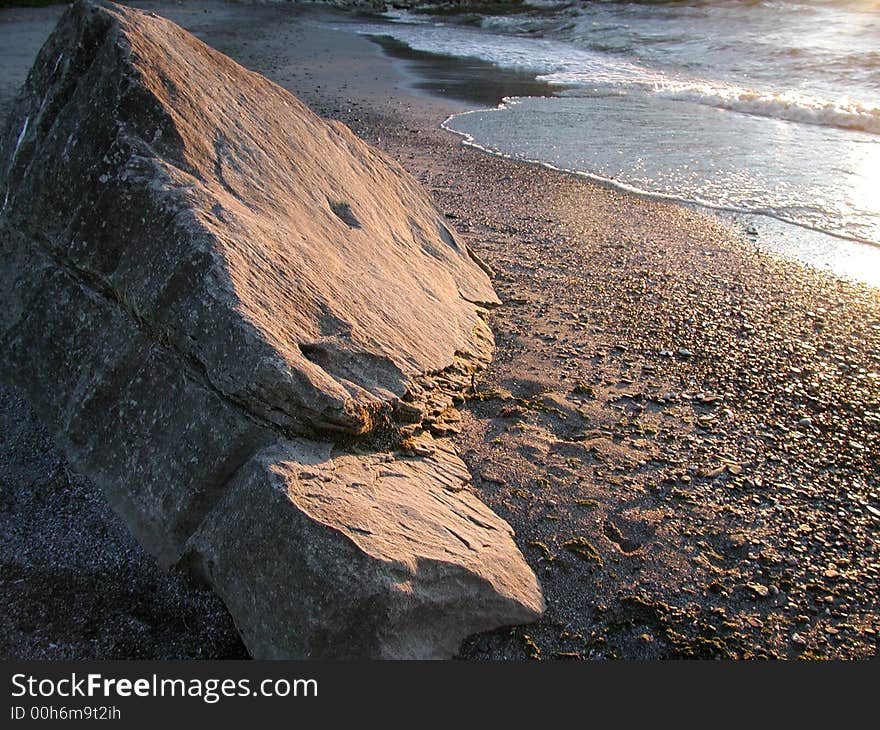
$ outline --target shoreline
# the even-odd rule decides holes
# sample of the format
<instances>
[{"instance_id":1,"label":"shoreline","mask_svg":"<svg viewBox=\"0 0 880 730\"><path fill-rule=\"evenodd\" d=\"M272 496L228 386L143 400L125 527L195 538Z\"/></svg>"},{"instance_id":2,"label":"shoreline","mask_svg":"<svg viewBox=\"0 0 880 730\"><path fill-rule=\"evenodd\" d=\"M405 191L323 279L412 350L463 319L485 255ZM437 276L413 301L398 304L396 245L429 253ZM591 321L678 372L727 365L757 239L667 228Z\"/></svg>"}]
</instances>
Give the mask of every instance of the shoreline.
<instances>
[{"instance_id":1,"label":"shoreline","mask_svg":"<svg viewBox=\"0 0 880 730\"><path fill-rule=\"evenodd\" d=\"M880 243L832 231L815 228L805 223L787 219L773 213L717 204L704 200L686 198L674 193L653 192L616 179L577 169L561 167L542 160L499 151L478 142L472 134L455 129L451 124L453 120L471 114L502 111L524 99L544 99L557 98L548 84L549 94L537 96L505 96L493 107L477 108L451 113L440 125L442 129L460 138L463 144L483 153L522 164L543 167L560 174L571 175L595 185L652 201L660 201L708 213L735 227L743 238L768 253L858 285L880 288ZM818 249L825 252L821 257L816 253ZM419 51L422 56L431 55Z\"/></svg>"},{"instance_id":2,"label":"shoreline","mask_svg":"<svg viewBox=\"0 0 880 730\"><path fill-rule=\"evenodd\" d=\"M645 200L680 206L702 214L714 216L721 223L731 227L732 233L741 239L744 255L753 246L762 252L856 286L866 286L873 289L880 288L880 273L875 271L871 258L880 256L880 244L828 231L824 231L768 213L719 205L690 199L671 194L647 191L634 186L595 174L574 169L557 167L551 163L496 151L477 143L470 134L453 129L447 124L456 117L476 111L487 111L478 109L452 113L439 125L443 130L461 139L461 143L480 153L528 166L543 168L558 174L570 176L596 186ZM849 254L846 259L841 258L833 264L821 265L804 257L797 241L809 238L813 246L824 247L839 242L849 247ZM762 243L769 238L772 243Z\"/></svg>"},{"instance_id":3,"label":"shoreline","mask_svg":"<svg viewBox=\"0 0 880 730\"><path fill-rule=\"evenodd\" d=\"M311 12L307 9L197 2L185 6L135 2L195 28L207 42L292 91L323 116L335 117L402 164L427 187L461 237L494 269L496 289L504 304L490 319L499 350L463 411L457 443L481 499L515 528L517 542L544 585L549 610L539 623L472 637L462 649L462 658L869 657L878 653L880 552L874 538L880 515L877 475L880 422L880 359L880 293L751 249L712 217L682 206L648 200L469 149L437 125L457 103L413 92L412 78L368 39L276 21ZM234 631L219 602L179 577L161 575L85 481L71 475L17 397L3 389L0 416L4 425L3 530L3 654L21 658L239 656ZM97 597L72 612L66 604L90 590ZM183 625L162 626L185 607ZM108 586L134 586L101 596ZM84 527L70 535L73 515Z\"/></svg>"},{"instance_id":4,"label":"shoreline","mask_svg":"<svg viewBox=\"0 0 880 730\"><path fill-rule=\"evenodd\" d=\"M597 174L571 168L559 167L551 163L539 160L501 152L479 144L471 134L456 130L447 124L457 117L477 112L502 110L509 101L506 97L495 109L477 109L452 113L440 124L441 128L453 135L460 137L463 144L480 152L521 164L542 167L559 174L570 175L595 185L647 200L665 202L719 215L722 220L733 219L737 216L750 219L767 219L780 225L784 225L851 244L855 244L873 249L880 249L880 243L865 239L861 239L830 231L820 230L799 222L786 219L767 212L760 212L698 200L694 200L669 193L653 192ZM880 283L876 284L855 279L849 279L830 270L803 262L806 267L838 277L857 285L866 285L876 288L880 287ZM768 249L768 253L774 254L773 249Z\"/></svg>"},{"instance_id":5,"label":"shoreline","mask_svg":"<svg viewBox=\"0 0 880 730\"><path fill-rule=\"evenodd\" d=\"M379 45L390 58L403 61L411 92L464 107L447 115L440 126L476 150L520 163L542 166L559 173L573 175L594 184L648 200L659 200L708 213L734 228L747 251L754 245L770 254L856 284L880 288L880 243L828 230L824 230L768 212L733 207L671 193L655 192L600 175L496 150L480 143L470 133L457 131L451 121L467 115L502 111L523 100L564 98L567 87L540 80L535 72L499 66L478 58L450 56L415 49L389 35L357 33ZM361 18L346 21L357 27Z\"/></svg>"}]
</instances>

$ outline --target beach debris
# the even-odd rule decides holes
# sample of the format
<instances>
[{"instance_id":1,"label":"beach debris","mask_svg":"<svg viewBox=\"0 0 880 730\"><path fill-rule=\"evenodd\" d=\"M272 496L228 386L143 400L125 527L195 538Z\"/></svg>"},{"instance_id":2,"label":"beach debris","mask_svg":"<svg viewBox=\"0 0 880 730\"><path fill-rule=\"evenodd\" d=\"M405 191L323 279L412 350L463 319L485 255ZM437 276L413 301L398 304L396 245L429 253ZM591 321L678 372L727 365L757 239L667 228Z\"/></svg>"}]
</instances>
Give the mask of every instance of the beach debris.
<instances>
[{"instance_id":1,"label":"beach debris","mask_svg":"<svg viewBox=\"0 0 880 730\"><path fill-rule=\"evenodd\" d=\"M142 545L164 565L186 567L213 587L226 603L251 654L256 658L359 657L410 658L450 657L467 634L533 620L544 609L540 586L512 539L511 528L465 488L471 476L449 442L431 436L456 430L453 404L492 355L493 339L484 317L499 302L481 262L450 231L428 194L401 168L340 124L322 120L285 90L223 56L165 18L109 3L77 2L64 12L13 107L0 143L0 192L8 202L0 218L0 248L4 262L0 292L0 376L25 392L71 464L101 488Z\"/></svg>"}]
</instances>

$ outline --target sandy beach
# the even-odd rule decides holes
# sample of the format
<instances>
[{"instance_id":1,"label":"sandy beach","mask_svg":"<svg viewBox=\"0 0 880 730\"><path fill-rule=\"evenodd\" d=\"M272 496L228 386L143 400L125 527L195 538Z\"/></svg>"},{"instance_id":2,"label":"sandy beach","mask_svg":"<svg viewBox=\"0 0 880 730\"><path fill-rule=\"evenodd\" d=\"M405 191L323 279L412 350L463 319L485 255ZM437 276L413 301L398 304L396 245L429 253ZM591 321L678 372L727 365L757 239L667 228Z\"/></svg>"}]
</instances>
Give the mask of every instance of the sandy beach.
<instances>
[{"instance_id":1,"label":"sandy beach","mask_svg":"<svg viewBox=\"0 0 880 730\"><path fill-rule=\"evenodd\" d=\"M517 543L542 583L548 608L540 622L473 636L462 647L463 659L866 658L876 656L880 637L880 554L876 538L880 512L880 292L764 254L736 227L697 210L615 192L569 175L480 153L438 126L453 112L497 103L506 94L541 93L535 80L477 63L444 61L320 26L330 9L199 1L133 3L176 21L214 47L293 92L320 115L338 120L401 164L427 187L454 229L494 271L493 282L503 303L490 318L497 345L495 361L478 377L452 433L473 478L473 491L515 529ZM89 481L72 473L21 396L5 387L0 392L0 655L9 658L240 658L247 655L220 600L179 573L164 574L140 548ZM0 118L61 11L62 7L0 10Z\"/></svg>"}]
</instances>

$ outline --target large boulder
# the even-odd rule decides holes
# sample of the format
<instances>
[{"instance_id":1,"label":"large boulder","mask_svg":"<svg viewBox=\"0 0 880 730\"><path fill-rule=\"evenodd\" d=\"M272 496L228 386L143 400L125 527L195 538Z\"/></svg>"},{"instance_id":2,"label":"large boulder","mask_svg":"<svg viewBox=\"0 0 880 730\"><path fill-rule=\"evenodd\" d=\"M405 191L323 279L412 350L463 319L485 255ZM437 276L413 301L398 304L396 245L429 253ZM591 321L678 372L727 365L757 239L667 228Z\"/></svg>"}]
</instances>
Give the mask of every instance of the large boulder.
<instances>
[{"instance_id":1,"label":"large boulder","mask_svg":"<svg viewBox=\"0 0 880 730\"><path fill-rule=\"evenodd\" d=\"M79 2L68 9L38 57L0 139L0 376L24 389L70 461L102 488L142 544L165 565L190 565L222 595L255 657L349 656L448 657L467 633L536 618L542 609L541 588L513 542L511 528L467 491L468 471L440 436L455 392L490 358L493 344L484 314L497 300L483 265L448 229L429 197L404 170L339 124L320 119L284 89L243 68L163 18L108 3Z\"/></svg>"}]
</instances>

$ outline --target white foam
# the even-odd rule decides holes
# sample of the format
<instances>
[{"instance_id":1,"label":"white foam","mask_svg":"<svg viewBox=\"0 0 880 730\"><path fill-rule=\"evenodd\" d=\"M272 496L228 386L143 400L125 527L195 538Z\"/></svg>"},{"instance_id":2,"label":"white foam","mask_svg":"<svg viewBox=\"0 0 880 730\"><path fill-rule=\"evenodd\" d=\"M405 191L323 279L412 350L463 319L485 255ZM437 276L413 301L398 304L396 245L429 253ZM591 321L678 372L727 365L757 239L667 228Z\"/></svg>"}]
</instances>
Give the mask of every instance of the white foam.
<instances>
[{"instance_id":1,"label":"white foam","mask_svg":"<svg viewBox=\"0 0 880 730\"><path fill-rule=\"evenodd\" d=\"M795 122L863 131L880 135L880 106L851 100L847 98L831 99L792 90L780 92L762 91L736 85L697 80L686 80L657 75L652 79L631 79L628 86L672 100L685 101L727 110ZM587 87L593 83L590 73L548 73L538 78L555 85ZM577 96L584 92L572 88L565 95Z\"/></svg>"}]
</instances>

